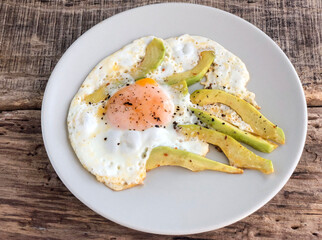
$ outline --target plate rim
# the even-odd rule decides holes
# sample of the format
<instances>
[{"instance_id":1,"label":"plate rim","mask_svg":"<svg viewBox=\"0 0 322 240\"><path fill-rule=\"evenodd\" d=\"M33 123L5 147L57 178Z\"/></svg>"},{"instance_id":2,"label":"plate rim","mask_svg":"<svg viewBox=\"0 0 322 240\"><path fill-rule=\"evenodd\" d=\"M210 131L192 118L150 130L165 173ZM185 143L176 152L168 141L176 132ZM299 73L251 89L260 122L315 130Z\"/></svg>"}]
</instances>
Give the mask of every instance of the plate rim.
<instances>
[{"instance_id":1,"label":"plate rim","mask_svg":"<svg viewBox=\"0 0 322 240\"><path fill-rule=\"evenodd\" d=\"M195 234L219 229L239 221L252 214L265 205L285 186L296 168L303 152L306 140L308 122L307 105L303 88L299 77L293 65L287 56L274 40L270 38L267 34L251 23L244 19L231 13L214 7L191 3L176 2L172 3L159 3L146 5L133 8L123 11L105 19L91 27L73 42L62 55L56 64L47 82L43 97L41 109L41 123L42 137L48 158L56 173L69 191L80 201L87 207L99 215L122 226L124 226L131 229L149 233L164 235L180 235ZM170 6L183 5L197 7L211 10L229 16L245 23L251 28L261 34L272 43L272 44L285 59L297 79L296 83L301 89L299 98L301 98L301 102L304 107L304 127L302 133L301 132L302 138L300 144L300 148L297 153L296 158L285 177L279 183L277 187L271 192L267 198L250 207L248 210L240 214L236 217L221 223L222 224L216 224L209 227L194 229L187 231L168 232L164 231L154 231L147 228L135 226L132 224L125 223L105 214L100 212L100 211L97 207L92 205L75 191L62 174L57 171L57 166L53 160L52 151L49 150L48 144L46 138L47 131L45 127L46 123L45 122L47 112L46 107L48 100L48 93L51 87L54 83L54 77L60 66L62 64L61 59L70 54L79 40L84 38L92 32L97 27L105 22L109 21L113 18L128 14L133 11L143 8L156 7L160 5L166 5Z\"/></svg>"}]
</instances>

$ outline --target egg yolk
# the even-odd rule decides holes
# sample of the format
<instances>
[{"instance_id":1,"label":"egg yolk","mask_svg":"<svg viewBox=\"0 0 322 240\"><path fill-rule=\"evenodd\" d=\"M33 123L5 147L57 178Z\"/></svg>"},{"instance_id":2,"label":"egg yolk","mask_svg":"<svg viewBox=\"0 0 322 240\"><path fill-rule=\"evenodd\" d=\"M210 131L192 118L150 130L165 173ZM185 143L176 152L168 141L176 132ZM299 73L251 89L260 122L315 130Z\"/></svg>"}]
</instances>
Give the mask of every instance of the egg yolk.
<instances>
[{"instance_id":1,"label":"egg yolk","mask_svg":"<svg viewBox=\"0 0 322 240\"><path fill-rule=\"evenodd\" d=\"M158 86L157 82L149 78L145 78L123 88L114 94L109 100L107 104L106 117L108 122L112 125L118 128L123 129L139 130L140 131L153 127L162 127L167 125L171 120L174 110L174 106L168 95Z\"/></svg>"}]
</instances>

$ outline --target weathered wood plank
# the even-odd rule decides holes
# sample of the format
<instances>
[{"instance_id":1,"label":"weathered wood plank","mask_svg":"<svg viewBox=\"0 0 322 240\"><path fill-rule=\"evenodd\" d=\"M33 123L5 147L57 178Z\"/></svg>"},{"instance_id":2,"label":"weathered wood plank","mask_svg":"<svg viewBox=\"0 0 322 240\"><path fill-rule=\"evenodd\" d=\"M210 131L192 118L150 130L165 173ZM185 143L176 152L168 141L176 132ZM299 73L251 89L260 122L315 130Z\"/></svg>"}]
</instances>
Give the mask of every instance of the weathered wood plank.
<instances>
[{"instance_id":1,"label":"weathered wood plank","mask_svg":"<svg viewBox=\"0 0 322 240\"><path fill-rule=\"evenodd\" d=\"M12 110L35 109L40 109L41 104L43 95L48 78L40 76L34 75L33 76L12 74L4 74L0 76L0 110Z\"/></svg>"},{"instance_id":2,"label":"weathered wood plank","mask_svg":"<svg viewBox=\"0 0 322 240\"><path fill-rule=\"evenodd\" d=\"M33 238L50 237L54 239L69 238L77 239L86 238L148 239L159 239L158 236L143 233L125 228L103 218L93 212L76 199L61 182L52 167L47 157L42 140L40 124L40 110L25 110L23 111L3 111L0 115L0 210L0 239L8 239L11 235L13 239L29 237ZM192 238L218 239L263 237L277 239L289 238L310 239L314 237L321 237L322 215L322 194L321 183L322 175L321 162L322 150L321 146L322 142L322 108L309 108L309 121L307 142L300 162L293 175L281 192L257 212L237 223L219 230L201 234L188 236ZM168 236L162 239L181 239Z\"/></svg>"},{"instance_id":3,"label":"weathered wood plank","mask_svg":"<svg viewBox=\"0 0 322 240\"><path fill-rule=\"evenodd\" d=\"M0 22L0 97L0 110L17 109L40 109L45 83L58 60L68 47L83 33L97 23L119 12L138 6L154 3L161 1L119 1L121 0L103 2L97 1L16 1L5 0L0 3L0 11L1 15ZM248 1L244 0L234 1L199 1L185 1L195 3L204 4L222 9L248 20L269 35L282 49L293 63L300 77L306 93L308 106L322 106L321 35L322 10L321 1L314 0L278 1L272 0L268 1L260 0ZM43 83L39 86L40 80Z\"/></svg>"}]
</instances>

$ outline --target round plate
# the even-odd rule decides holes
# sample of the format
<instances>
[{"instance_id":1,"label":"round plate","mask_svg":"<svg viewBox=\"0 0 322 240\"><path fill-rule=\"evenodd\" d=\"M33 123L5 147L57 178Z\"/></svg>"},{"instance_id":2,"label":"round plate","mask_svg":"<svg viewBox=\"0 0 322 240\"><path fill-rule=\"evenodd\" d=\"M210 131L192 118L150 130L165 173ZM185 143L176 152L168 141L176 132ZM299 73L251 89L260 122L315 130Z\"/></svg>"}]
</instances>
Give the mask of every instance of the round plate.
<instances>
[{"instance_id":1,"label":"round plate","mask_svg":"<svg viewBox=\"0 0 322 240\"><path fill-rule=\"evenodd\" d=\"M98 24L84 34L67 50L54 69L47 85L42 106L42 127L44 143L50 160L59 177L67 187L80 201L99 214L119 224L142 231L161 234L192 234L217 229L233 223L249 215L267 203L287 182L299 161L304 145L307 126L307 114L305 98L300 81L292 65L280 48L264 33L246 21L226 12L213 8L197 5L176 3L151 5L130 10L114 16ZM162 167L148 173L144 185L119 192L114 192L99 182L80 165L68 141L66 121L69 104L85 78L91 70L100 60L141 36L153 35L163 38L181 35L185 33L207 37L218 42L244 61L250 73L251 79L247 89L256 93L256 100L262 108L261 112L284 130L286 137L286 144L278 148L270 154L256 153L273 161L275 174L265 175L257 171L247 170L241 176L209 171L194 173L179 167ZM212 149L210 158L226 162L224 155Z\"/></svg>"}]
</instances>

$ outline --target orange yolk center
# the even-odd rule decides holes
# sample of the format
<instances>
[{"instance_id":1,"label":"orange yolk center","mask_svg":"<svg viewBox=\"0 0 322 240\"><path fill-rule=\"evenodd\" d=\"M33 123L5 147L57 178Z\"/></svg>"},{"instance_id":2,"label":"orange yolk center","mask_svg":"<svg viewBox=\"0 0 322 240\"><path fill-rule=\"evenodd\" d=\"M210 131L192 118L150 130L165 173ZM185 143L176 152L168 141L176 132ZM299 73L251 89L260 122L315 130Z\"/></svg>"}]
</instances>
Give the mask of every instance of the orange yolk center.
<instances>
[{"instance_id":1,"label":"orange yolk center","mask_svg":"<svg viewBox=\"0 0 322 240\"><path fill-rule=\"evenodd\" d=\"M118 128L123 129L139 130L141 131L153 127L162 127L167 125L171 120L174 109L173 103L167 94L158 86L157 82L149 78L145 78L123 88L114 94L108 101L107 106L106 117L109 123Z\"/></svg>"}]
</instances>

